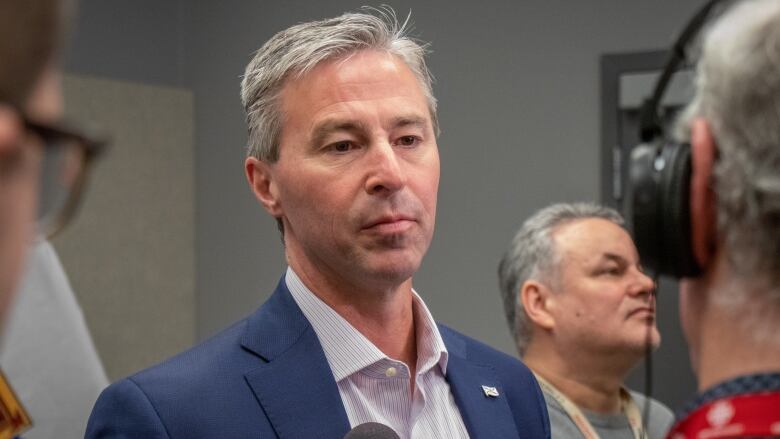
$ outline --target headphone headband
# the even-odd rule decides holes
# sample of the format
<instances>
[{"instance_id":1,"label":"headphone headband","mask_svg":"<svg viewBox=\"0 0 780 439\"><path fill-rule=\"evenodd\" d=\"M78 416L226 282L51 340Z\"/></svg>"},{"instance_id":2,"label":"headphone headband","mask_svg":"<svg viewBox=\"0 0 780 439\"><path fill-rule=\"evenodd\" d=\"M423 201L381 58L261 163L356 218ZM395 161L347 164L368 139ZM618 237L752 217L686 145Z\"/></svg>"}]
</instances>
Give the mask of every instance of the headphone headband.
<instances>
[{"instance_id":1,"label":"headphone headband","mask_svg":"<svg viewBox=\"0 0 780 439\"><path fill-rule=\"evenodd\" d=\"M648 142L663 133L662 124L659 117L659 109L660 103L667 89L672 76L678 69L680 64L685 60L687 47L696 36L706 22L713 8L725 0L709 0L688 22L676 40L672 47L664 67L655 86L652 94L643 101L640 117L640 139L644 142Z\"/></svg>"}]
</instances>

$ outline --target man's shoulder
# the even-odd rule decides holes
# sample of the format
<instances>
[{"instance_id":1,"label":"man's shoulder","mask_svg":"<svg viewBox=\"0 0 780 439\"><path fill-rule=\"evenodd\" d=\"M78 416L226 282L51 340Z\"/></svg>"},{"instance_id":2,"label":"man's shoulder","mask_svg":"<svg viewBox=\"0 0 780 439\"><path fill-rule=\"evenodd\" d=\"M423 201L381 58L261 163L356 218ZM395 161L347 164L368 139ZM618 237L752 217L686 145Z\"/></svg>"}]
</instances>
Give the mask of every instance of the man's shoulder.
<instances>
[{"instance_id":1,"label":"man's shoulder","mask_svg":"<svg viewBox=\"0 0 780 439\"><path fill-rule=\"evenodd\" d=\"M257 357L244 351L240 342L248 320L243 319L210 338L157 364L144 369L114 383L107 388L103 393L119 392L123 389L136 388L153 402L163 404L167 403L176 404L178 400L183 400L196 395L216 391L223 386L234 387L238 381L243 380L243 374L249 366L252 356L256 365Z\"/></svg>"},{"instance_id":2,"label":"man's shoulder","mask_svg":"<svg viewBox=\"0 0 780 439\"><path fill-rule=\"evenodd\" d=\"M661 413L665 415L673 416L673 412L663 403L651 397L650 398L646 397L643 393L629 389L629 392L632 398L640 409L644 409L644 407L649 399L650 405L650 410L656 410Z\"/></svg>"},{"instance_id":3,"label":"man's shoulder","mask_svg":"<svg viewBox=\"0 0 780 439\"><path fill-rule=\"evenodd\" d=\"M243 373L259 365L258 360L264 358L264 354L275 355L294 342L289 339L295 339L306 329L300 322L289 303L292 299L286 295L281 281L269 298L257 310L202 342L155 365L134 374L127 378L142 387L147 384L159 385L163 382L172 383L162 388L186 384L199 388L197 383L212 383L214 374L222 377L231 376L237 372ZM282 338L282 332L287 336Z\"/></svg>"},{"instance_id":4,"label":"man's shoulder","mask_svg":"<svg viewBox=\"0 0 780 439\"><path fill-rule=\"evenodd\" d=\"M661 437L662 434L669 430L673 424L675 419L675 415L670 408L661 402L653 398L649 398L649 412L648 426L652 437ZM645 413L645 406L648 402L648 398L644 394L631 390L628 391L642 413Z\"/></svg>"},{"instance_id":5,"label":"man's shoulder","mask_svg":"<svg viewBox=\"0 0 780 439\"><path fill-rule=\"evenodd\" d=\"M135 373L127 378L139 383L144 383L151 380L155 380L171 375L175 375L174 379L202 379L204 374L208 374L225 366L227 362L234 362L247 354L241 347L241 339L246 330L247 322L246 318L235 323L211 337L157 364Z\"/></svg>"},{"instance_id":6,"label":"man's shoulder","mask_svg":"<svg viewBox=\"0 0 780 439\"><path fill-rule=\"evenodd\" d=\"M89 421L86 437L113 437L119 435L125 437L204 437L219 431L227 431L232 427L227 418L219 413L245 413L247 408L256 405L253 394L246 391L245 374L259 365L257 356L243 349L241 342L247 323L245 318L209 339L160 363L115 382L103 391L95 405ZM263 423L251 428L265 428Z\"/></svg>"}]
</instances>

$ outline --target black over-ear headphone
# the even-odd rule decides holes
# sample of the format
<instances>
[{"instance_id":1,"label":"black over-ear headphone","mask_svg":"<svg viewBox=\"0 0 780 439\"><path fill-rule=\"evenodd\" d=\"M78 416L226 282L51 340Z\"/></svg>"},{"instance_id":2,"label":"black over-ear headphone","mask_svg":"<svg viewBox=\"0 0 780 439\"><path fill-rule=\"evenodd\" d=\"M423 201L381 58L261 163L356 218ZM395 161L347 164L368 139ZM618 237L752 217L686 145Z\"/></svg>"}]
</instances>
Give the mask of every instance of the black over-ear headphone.
<instances>
[{"instance_id":1,"label":"black over-ear headphone","mask_svg":"<svg viewBox=\"0 0 780 439\"><path fill-rule=\"evenodd\" d=\"M656 84L653 94L644 100L640 115L640 137L643 143L632 150L629 179L631 210L634 238L643 265L656 275L664 274L680 278L695 276L701 271L694 257L691 244L690 195L691 161L690 145L677 143L669 138L664 131L660 116L659 106L672 76L685 58L686 48L702 28L714 6L723 0L709 0L690 20L673 46L666 64Z\"/></svg>"}]
</instances>

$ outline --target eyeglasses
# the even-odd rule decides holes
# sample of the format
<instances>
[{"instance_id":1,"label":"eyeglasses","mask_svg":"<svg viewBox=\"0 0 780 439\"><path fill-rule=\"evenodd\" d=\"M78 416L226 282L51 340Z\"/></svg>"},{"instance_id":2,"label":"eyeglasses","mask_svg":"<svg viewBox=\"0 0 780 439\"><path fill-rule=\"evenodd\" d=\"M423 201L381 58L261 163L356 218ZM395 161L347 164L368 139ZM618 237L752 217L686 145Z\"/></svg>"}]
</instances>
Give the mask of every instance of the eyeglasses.
<instances>
[{"instance_id":1,"label":"eyeglasses","mask_svg":"<svg viewBox=\"0 0 780 439\"><path fill-rule=\"evenodd\" d=\"M28 132L38 137L43 145L43 158L41 164L39 182L39 197L37 219L38 233L50 238L62 230L75 213L87 180L88 173L94 161L106 148L108 142L97 136L85 134L63 123L46 124L33 121L22 115L23 122Z\"/></svg>"}]
</instances>

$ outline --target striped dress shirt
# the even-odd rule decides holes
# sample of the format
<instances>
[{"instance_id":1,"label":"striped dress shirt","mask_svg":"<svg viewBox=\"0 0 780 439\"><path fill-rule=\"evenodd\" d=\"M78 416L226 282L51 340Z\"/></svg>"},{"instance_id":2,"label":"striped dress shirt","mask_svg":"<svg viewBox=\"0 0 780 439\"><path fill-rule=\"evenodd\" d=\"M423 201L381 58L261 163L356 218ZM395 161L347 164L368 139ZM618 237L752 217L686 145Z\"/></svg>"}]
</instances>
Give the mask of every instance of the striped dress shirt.
<instances>
[{"instance_id":1,"label":"striped dress shirt","mask_svg":"<svg viewBox=\"0 0 780 439\"><path fill-rule=\"evenodd\" d=\"M468 434L445 377L447 367L448 353L435 323L422 299L413 290L413 311L417 348L417 361L415 387L411 396L409 368L402 362L388 357L349 323L308 289L292 269L288 268L285 279L288 289L317 334L334 377L351 426L352 427L368 422L376 422L389 426L402 438L469 438Z\"/></svg>"}]
</instances>

